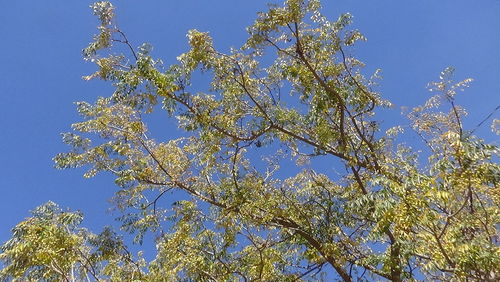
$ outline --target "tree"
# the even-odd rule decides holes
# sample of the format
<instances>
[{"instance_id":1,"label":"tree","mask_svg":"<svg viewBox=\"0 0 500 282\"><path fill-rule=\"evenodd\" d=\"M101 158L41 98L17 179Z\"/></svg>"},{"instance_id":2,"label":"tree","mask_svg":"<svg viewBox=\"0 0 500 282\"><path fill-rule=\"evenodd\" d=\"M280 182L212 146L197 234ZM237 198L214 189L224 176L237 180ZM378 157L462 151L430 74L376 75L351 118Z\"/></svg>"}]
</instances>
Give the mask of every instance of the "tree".
<instances>
[{"instance_id":1,"label":"tree","mask_svg":"<svg viewBox=\"0 0 500 282\"><path fill-rule=\"evenodd\" d=\"M96 235L79 226L84 217L78 212L64 212L54 202L48 202L32 211L32 217L18 224L13 230L13 237L2 246L2 252L0 258L4 263L5 267L0 272L0 278L22 277L32 281L38 280L57 281L78 281L92 278L99 280L100 275L106 275L114 280L123 280L130 281L142 277L141 270L144 262L140 259L136 261L132 260L132 255L127 251L121 238L109 228L105 228L101 234ZM105 261L105 266L101 263Z\"/></svg>"},{"instance_id":2,"label":"tree","mask_svg":"<svg viewBox=\"0 0 500 282\"><path fill-rule=\"evenodd\" d=\"M78 213L61 213L52 202L37 208L33 216L14 228L13 238L2 246L3 277L57 280L70 280L79 278L165 281L176 280L241 280L284 281L324 279L329 275L344 281L370 279L400 281L409 279L464 280L497 280L500 273L500 251L498 241L500 167L493 159L498 156L498 149L462 127L464 109L455 103L455 95L469 84L470 79L453 82L453 68L446 68L429 89L436 92L425 104L409 112L413 133L418 134L429 156L427 160L418 152L398 140L405 131L400 126L383 132L375 114L379 108L392 105L376 91L377 73L368 78L362 75L362 62L347 55L347 48L365 37L358 31L348 29L351 15L345 14L332 23L321 14L319 1L287 0L283 6L272 6L248 28L249 38L243 47L226 54L216 50L208 33L193 30L188 33L190 50L178 57L178 63L168 67L150 55L151 46L145 44L135 49L114 22L113 6L108 2L97 2L92 7L100 22L99 32L84 53L85 59L96 63L98 70L84 79L99 78L112 84L115 90L110 97L99 98L95 103L79 102L76 106L84 121L73 124L73 132L63 134L63 139L72 149L55 157L57 168L91 167L84 175L91 178L100 172L112 172L119 187L113 202L124 213L121 217L122 229L136 234L137 243L147 231L156 234L157 258L149 262L131 255L118 235L109 229L97 236L77 226L82 219ZM177 120L184 137L163 142L152 139L143 117L156 110L163 110ZM192 75L199 72L212 78L205 93L193 91ZM130 53L116 55L116 44L124 44ZM336 167L337 173L325 168Z\"/></svg>"}]
</instances>

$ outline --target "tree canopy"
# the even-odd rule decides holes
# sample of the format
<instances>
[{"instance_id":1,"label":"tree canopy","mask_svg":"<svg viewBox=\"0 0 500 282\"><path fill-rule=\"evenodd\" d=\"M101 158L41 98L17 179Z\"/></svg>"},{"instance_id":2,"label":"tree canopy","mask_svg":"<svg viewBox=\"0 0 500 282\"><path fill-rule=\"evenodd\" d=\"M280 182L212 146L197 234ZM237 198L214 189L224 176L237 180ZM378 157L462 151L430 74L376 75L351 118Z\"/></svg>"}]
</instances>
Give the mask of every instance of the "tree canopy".
<instances>
[{"instance_id":1,"label":"tree canopy","mask_svg":"<svg viewBox=\"0 0 500 282\"><path fill-rule=\"evenodd\" d=\"M190 50L179 56L176 64L166 66L151 54L151 46L145 43L136 49L116 24L113 5L105 1L94 3L92 8L100 23L98 33L84 52L84 59L96 63L97 71L83 79L101 79L113 85L114 92L93 102L77 102L77 109L83 120L72 125L73 131L62 135L70 150L54 157L57 168L87 167L84 177L93 177L101 172L113 173L118 188L112 203L120 212L121 230L135 234L135 243L141 243L146 232L155 233L156 257L150 261L130 252L119 234L109 228L96 235L80 226L83 216L78 212L64 211L51 202L36 208L31 217L14 227L11 239L1 246L0 260L4 265L0 277L72 281L84 279L98 280L193 281L283 281L336 279L344 281L369 280L497 280L500 274L500 251L498 241L500 168L496 161L499 151L497 146L482 139L463 127L464 108L456 104L455 96L469 85L471 78L455 82L452 68L446 68L428 88L433 94L426 103L406 112L412 127L398 126L384 130L376 115L379 109L392 107L377 90L378 72L368 76L363 74L363 62L350 55L351 46L365 37L350 27L351 16L345 13L333 22L324 17L318 0L288 0L281 6L270 6L248 29L248 39L242 47L225 53L215 48L209 33L192 30L187 34ZM156 140L148 129L148 115L160 110L177 121L181 137L168 140ZM421 148L415 149L401 141L406 134L417 134L421 139ZM194 76L209 76L210 84L201 91ZM498 133L498 119L491 128Z\"/></svg>"}]
</instances>

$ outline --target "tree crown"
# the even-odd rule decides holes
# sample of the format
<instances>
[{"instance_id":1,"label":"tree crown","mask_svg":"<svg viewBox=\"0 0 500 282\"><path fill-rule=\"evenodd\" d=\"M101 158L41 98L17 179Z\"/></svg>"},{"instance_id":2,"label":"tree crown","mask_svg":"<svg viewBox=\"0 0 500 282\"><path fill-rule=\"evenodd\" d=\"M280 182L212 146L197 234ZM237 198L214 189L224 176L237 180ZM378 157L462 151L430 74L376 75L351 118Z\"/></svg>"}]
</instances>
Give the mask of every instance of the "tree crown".
<instances>
[{"instance_id":1,"label":"tree crown","mask_svg":"<svg viewBox=\"0 0 500 282\"><path fill-rule=\"evenodd\" d=\"M119 188L113 202L121 212L121 229L136 234L136 243L149 231L156 234L157 257L149 263L139 256L134 259L117 234L108 229L98 236L78 227L82 216L77 213L61 213L52 202L39 207L31 217L14 228L13 239L3 245L0 257L7 266L1 273L6 277L58 279L75 279L76 275L129 280L259 280L284 281L324 279L328 272L345 281L372 278L400 281L408 278L496 280L500 266L497 232L500 170L493 158L498 156L498 148L463 128L464 109L455 103L455 95L470 83L470 79L454 82L452 68L444 69L438 81L428 85L435 94L425 104L410 110L411 131L420 136L430 155L423 164L418 152L396 139L405 131L400 125L383 132L375 114L379 108L392 105L376 91L378 72L367 78L362 73L363 62L349 55L350 46L365 38L359 31L350 29L351 15L342 15L335 21L329 21L321 14L319 1L288 0L281 6L271 6L248 28L249 38L243 46L228 53L217 51L208 33L192 30L187 34L190 49L178 57L178 63L167 67L151 56L151 46L143 44L136 50L115 23L113 5L104 1L91 5L100 22L99 32L84 52L84 58L96 64L98 70L84 79L101 79L112 84L115 91L108 97L101 97L95 103L77 102L77 109L83 120L72 125L73 132L63 134L63 139L72 149L55 157L57 168L90 167L84 177L92 177L103 171L114 173ZM162 142L152 138L143 117L159 109L176 118L183 137ZM211 77L210 87L203 92L196 90L193 74L201 73ZM114 50L117 44L123 44L130 52L117 55ZM28 249L40 254L26 259Z\"/></svg>"}]
</instances>

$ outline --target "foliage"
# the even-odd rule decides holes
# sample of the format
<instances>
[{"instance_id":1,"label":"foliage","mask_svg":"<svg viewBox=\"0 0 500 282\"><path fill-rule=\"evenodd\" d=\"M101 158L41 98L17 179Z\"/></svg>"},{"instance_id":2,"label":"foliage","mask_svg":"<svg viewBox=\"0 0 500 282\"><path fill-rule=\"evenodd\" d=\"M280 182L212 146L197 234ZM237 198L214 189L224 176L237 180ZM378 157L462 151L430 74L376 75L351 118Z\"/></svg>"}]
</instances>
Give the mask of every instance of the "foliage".
<instances>
[{"instance_id":1,"label":"foliage","mask_svg":"<svg viewBox=\"0 0 500 282\"><path fill-rule=\"evenodd\" d=\"M423 279L496 280L500 274L500 253L498 241L500 167L494 160L499 149L462 128L464 109L455 104L455 95L470 83L470 79L454 83L452 68L444 69L438 81L428 86L437 94L408 114L414 132L420 136L429 154L428 159L400 141L404 127L395 127L383 132L375 116L377 109L392 105L375 91L378 73L368 78L361 74L362 62L347 55L347 48L364 38L359 31L348 29L352 17L346 14L331 22L321 14L319 1L287 0L283 6L271 6L248 28L249 38L243 46L226 54L216 50L209 34L193 30L187 34L191 49L178 57L178 63L167 68L150 55L151 47L146 44L135 50L114 22L113 5L100 1L92 6L101 23L99 33L84 51L84 58L96 63L98 70L84 79L100 78L111 83L116 89L110 97L101 97L95 103L77 102L77 108L84 121L73 124L73 132L63 134L63 139L72 149L55 157L57 168L89 167L85 177L92 177L101 172L112 172L119 187L113 202L124 213L120 218L123 230L135 233L137 243L147 231L157 233L155 260L147 263L139 257L134 260L119 237L108 228L98 236L78 227L82 217L77 213L61 213L52 202L35 210L34 215L14 228L12 239L3 245L0 259L5 263L4 276L56 280L92 275L95 279L168 281L173 280L254 280L273 281L320 280L332 275L341 280L385 279L395 281ZM152 139L143 117L160 108L176 119L184 137L163 142ZM212 77L207 92L199 92L192 84L193 74L201 73ZM117 43L125 45L131 53L117 55L112 47Z\"/></svg>"},{"instance_id":2,"label":"foliage","mask_svg":"<svg viewBox=\"0 0 500 282\"><path fill-rule=\"evenodd\" d=\"M23 277L30 281L40 280L49 281L80 281L91 277L97 280L100 275L105 275L115 280L123 279L129 281L142 276L141 265L141 258L134 262L130 253L126 250L120 237L108 228L105 228L101 234L96 235L79 226L83 219L81 212L62 211L54 202L48 202L32 211L33 216L20 223L12 230L13 237L1 247L0 259L4 264L4 269L0 271L0 279L7 279L11 277Z\"/></svg>"}]
</instances>

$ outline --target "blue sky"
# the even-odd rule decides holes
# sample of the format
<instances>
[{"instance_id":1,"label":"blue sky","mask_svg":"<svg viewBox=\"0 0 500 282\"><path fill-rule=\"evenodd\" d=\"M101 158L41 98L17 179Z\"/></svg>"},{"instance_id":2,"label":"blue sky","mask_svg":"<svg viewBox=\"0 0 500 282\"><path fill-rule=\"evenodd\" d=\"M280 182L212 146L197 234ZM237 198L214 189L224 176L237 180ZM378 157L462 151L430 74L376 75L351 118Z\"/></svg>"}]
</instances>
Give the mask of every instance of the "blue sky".
<instances>
[{"instance_id":1,"label":"blue sky","mask_svg":"<svg viewBox=\"0 0 500 282\"><path fill-rule=\"evenodd\" d=\"M112 222L115 216L106 212L110 205L106 202L116 189L110 177L102 176L89 180L82 177L83 170L59 171L53 168L52 156L68 149L61 141L59 133L70 130L70 124L79 120L73 102L83 100L93 102L96 97L109 95L112 90L107 84L98 81L84 82L81 77L94 71L94 66L81 60L81 52L96 31L97 22L88 7L93 1L36 1L18 0L14 1L0 1L0 38L2 43L0 49L0 243L9 238L10 228L27 216L29 210L49 200L55 201L62 206L83 211L86 216L85 225L98 233L103 226ZM389 124L399 118L399 106L414 106L423 102L428 96L425 85L437 78L440 71L449 65L456 68L457 79L471 77L475 79L470 89L458 97L458 103L466 106L470 114L464 125L472 128L499 104L500 46L500 0L467 1L463 0L374 1L336 0L323 2L324 14L333 21L340 13L349 12L354 15L354 27L360 29L369 40L349 50L367 64L366 74L381 67L384 79L379 90L396 105L394 112L381 117ZM112 1L117 8L118 23L135 46L147 41L154 46L154 56L162 58L167 65L187 48L185 33L192 28L211 32L217 48L224 50L242 45L246 37L245 27L253 22L257 11L265 10L267 1L219 0L142 0L138 1ZM490 133L488 123L477 132L493 142L497 138ZM162 135L168 137L169 126Z\"/></svg>"}]
</instances>

